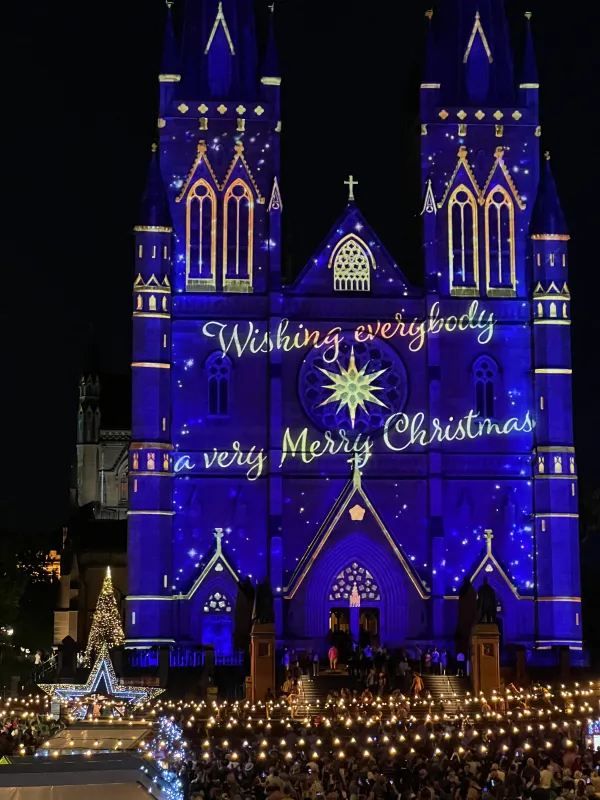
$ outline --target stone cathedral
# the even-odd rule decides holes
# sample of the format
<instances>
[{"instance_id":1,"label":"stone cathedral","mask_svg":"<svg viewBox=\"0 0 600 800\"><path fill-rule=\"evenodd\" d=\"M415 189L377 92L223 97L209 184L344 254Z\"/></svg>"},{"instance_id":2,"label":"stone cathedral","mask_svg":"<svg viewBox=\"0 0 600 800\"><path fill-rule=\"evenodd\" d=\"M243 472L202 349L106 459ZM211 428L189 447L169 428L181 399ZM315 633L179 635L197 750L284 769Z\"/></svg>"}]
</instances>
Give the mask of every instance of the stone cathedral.
<instances>
[{"instance_id":1,"label":"stone cathedral","mask_svg":"<svg viewBox=\"0 0 600 800\"><path fill-rule=\"evenodd\" d=\"M323 649L330 631L344 631L356 640L365 635L390 648L432 641L453 648L462 592L487 580L496 592L503 647L523 646L532 658L557 645L582 650L578 536L577 469L573 439L568 230L541 137L538 80L531 15L524 18L524 49L514 57L502 0L443 0L428 14L425 68L421 85L423 279L413 286L354 200L355 178L347 179L349 200L324 241L290 285L282 283L282 219L286 201L280 185L281 77L273 25L259 54L252 0L188 0L181 32L176 30L168 8L161 70L158 138L135 231L133 298L133 409L129 467L127 647L212 645L223 656L232 653L240 586L268 580L273 593L278 643Z\"/></svg>"}]
</instances>

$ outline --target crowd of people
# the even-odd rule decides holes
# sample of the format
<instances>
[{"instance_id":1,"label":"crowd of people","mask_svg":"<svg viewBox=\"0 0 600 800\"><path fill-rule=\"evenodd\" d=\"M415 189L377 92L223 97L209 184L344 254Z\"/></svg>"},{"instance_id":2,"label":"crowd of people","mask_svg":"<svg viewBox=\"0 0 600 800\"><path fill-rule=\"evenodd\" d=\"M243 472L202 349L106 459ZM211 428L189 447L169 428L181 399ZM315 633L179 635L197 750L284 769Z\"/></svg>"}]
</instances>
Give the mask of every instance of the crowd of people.
<instances>
[{"instance_id":1,"label":"crowd of people","mask_svg":"<svg viewBox=\"0 0 600 800\"><path fill-rule=\"evenodd\" d=\"M0 735L0 758L14 755L32 755L39 746L63 727L64 723L49 719L46 714L26 713L19 715L10 715L3 718L1 722Z\"/></svg>"},{"instance_id":2,"label":"crowd of people","mask_svg":"<svg viewBox=\"0 0 600 800\"><path fill-rule=\"evenodd\" d=\"M465 654L460 651L450 657L447 650L433 646L423 650L417 647L410 655L404 650L391 653L384 647L368 644L354 650L346 658L343 667L347 672L355 696L367 701L376 695L383 696L393 693L404 693L417 698L423 695L425 686L421 675L448 675L465 676L468 672L468 664ZM282 659L283 680L280 684L280 695L287 699L292 709L302 704L302 678L309 675L315 677L322 673L324 666L318 653L314 651L299 653L285 649ZM341 670L338 648L333 644L328 648L326 669L331 673Z\"/></svg>"},{"instance_id":3,"label":"crowd of people","mask_svg":"<svg viewBox=\"0 0 600 800\"><path fill-rule=\"evenodd\" d=\"M506 717L492 713L452 719L416 718L411 715L410 700L399 701L383 715L380 701L346 703L340 699L309 720L236 721L226 710L211 724L199 723L192 733L191 759L180 770L187 797L197 800L421 800L580 800L600 799L600 749L594 752L586 742L584 722L572 712L528 709L525 704Z\"/></svg>"}]
</instances>

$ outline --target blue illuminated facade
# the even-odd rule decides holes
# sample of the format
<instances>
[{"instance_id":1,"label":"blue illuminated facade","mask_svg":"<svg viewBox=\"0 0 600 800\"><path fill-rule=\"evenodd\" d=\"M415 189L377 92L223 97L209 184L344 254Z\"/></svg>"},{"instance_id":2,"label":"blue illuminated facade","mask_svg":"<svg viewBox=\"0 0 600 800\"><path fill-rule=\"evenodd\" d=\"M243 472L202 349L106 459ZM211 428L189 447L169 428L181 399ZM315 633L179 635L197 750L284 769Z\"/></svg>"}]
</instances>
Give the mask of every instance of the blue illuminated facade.
<instances>
[{"instance_id":1,"label":"blue illuminated facade","mask_svg":"<svg viewBox=\"0 0 600 800\"><path fill-rule=\"evenodd\" d=\"M540 650L561 644L581 649L577 479L572 427L568 234L548 160L540 157L539 85L529 18L519 74L515 75L502 0L444 0L428 22L427 58L421 91L424 287L411 286L354 201L354 180L348 180L349 202L321 246L290 287L281 282L280 73L272 28L264 58L258 59L251 0L188 0L180 46L168 16L160 80L159 145L152 161L136 234L133 304L133 426L130 459L128 646L213 643L224 655L232 650L239 582L269 578L275 597L278 640L321 647L330 629L367 630L389 647L433 640L451 647L456 633L461 585L488 580L498 595L503 642Z\"/></svg>"}]
</instances>

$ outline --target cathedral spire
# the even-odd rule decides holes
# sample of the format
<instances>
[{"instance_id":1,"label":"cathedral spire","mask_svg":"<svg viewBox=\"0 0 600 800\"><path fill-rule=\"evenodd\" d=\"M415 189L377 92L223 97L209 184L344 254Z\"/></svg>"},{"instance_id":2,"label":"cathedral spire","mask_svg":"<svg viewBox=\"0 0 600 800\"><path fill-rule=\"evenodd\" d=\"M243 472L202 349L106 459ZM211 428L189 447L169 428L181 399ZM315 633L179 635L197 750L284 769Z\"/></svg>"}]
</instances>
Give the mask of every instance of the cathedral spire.
<instances>
[{"instance_id":1,"label":"cathedral spire","mask_svg":"<svg viewBox=\"0 0 600 800\"><path fill-rule=\"evenodd\" d=\"M273 2L270 7L269 23L269 27L266 50L261 70L261 82L265 85L279 85L281 82L281 74L279 64L279 59L275 33L275 3Z\"/></svg>"},{"instance_id":2,"label":"cathedral spire","mask_svg":"<svg viewBox=\"0 0 600 800\"><path fill-rule=\"evenodd\" d=\"M160 82L178 82L181 77L181 69L179 48L174 29L172 10L173 3L172 0L167 0L166 4L167 8L163 42L163 48L160 73L159 78Z\"/></svg>"},{"instance_id":3,"label":"cathedral spire","mask_svg":"<svg viewBox=\"0 0 600 800\"><path fill-rule=\"evenodd\" d=\"M520 89L539 89L539 81L538 70L531 23L532 13L526 12L525 17L526 21L525 40L521 72Z\"/></svg>"},{"instance_id":4,"label":"cathedral spire","mask_svg":"<svg viewBox=\"0 0 600 800\"><path fill-rule=\"evenodd\" d=\"M421 89L440 89L440 77L438 73L437 56L433 25L433 20L434 12L430 8L425 14L427 21L425 63L421 86Z\"/></svg>"},{"instance_id":5,"label":"cathedral spire","mask_svg":"<svg viewBox=\"0 0 600 800\"><path fill-rule=\"evenodd\" d=\"M470 103L478 106L486 102L492 104L512 104L514 100L513 63L508 26L503 0L443 0L435 16L434 27L438 37L436 43L436 61L445 103L452 105Z\"/></svg>"},{"instance_id":6,"label":"cathedral spire","mask_svg":"<svg viewBox=\"0 0 600 800\"><path fill-rule=\"evenodd\" d=\"M183 94L189 98L201 96L205 99L251 98L257 94L257 52L253 4L252 0L187 0L183 41L184 87Z\"/></svg>"},{"instance_id":7,"label":"cathedral spire","mask_svg":"<svg viewBox=\"0 0 600 800\"><path fill-rule=\"evenodd\" d=\"M172 225L170 212L166 193L160 170L157 145L153 143L151 161L149 167L146 185L142 200L139 216L140 218L139 225L143 227L151 227L170 228Z\"/></svg>"},{"instance_id":8,"label":"cathedral spire","mask_svg":"<svg viewBox=\"0 0 600 800\"><path fill-rule=\"evenodd\" d=\"M550 153L545 153L545 162L542 168L537 197L532 216L531 231L532 236L568 237L569 233L567 225L560 202L558 192L550 164Z\"/></svg>"},{"instance_id":9,"label":"cathedral spire","mask_svg":"<svg viewBox=\"0 0 600 800\"><path fill-rule=\"evenodd\" d=\"M519 87L521 99L521 104L537 111L539 103L539 81L538 70L531 24L532 13L528 11L525 15L526 22L525 37L520 75Z\"/></svg>"}]
</instances>

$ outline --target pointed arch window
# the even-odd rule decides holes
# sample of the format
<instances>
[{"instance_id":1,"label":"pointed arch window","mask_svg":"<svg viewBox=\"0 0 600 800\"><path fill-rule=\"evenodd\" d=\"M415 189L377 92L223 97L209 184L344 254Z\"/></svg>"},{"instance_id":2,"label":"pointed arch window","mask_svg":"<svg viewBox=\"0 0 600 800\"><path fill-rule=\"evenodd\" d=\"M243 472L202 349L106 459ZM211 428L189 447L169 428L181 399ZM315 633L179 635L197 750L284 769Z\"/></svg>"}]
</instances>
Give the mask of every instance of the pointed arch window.
<instances>
[{"instance_id":1,"label":"pointed arch window","mask_svg":"<svg viewBox=\"0 0 600 800\"><path fill-rule=\"evenodd\" d=\"M333 265L333 273L334 291L341 292L370 292L370 285L371 269L375 269L375 263L371 251L365 242L359 237L353 234L349 234L340 240L334 250L329 265L330 269Z\"/></svg>"},{"instance_id":2,"label":"pointed arch window","mask_svg":"<svg viewBox=\"0 0 600 800\"><path fill-rule=\"evenodd\" d=\"M336 576L335 580L331 588L329 598L330 601L341 600L346 600L349 602L354 598L359 598L366 601L377 601L381 600L379 587L370 571L357 562L352 562Z\"/></svg>"},{"instance_id":3,"label":"pointed arch window","mask_svg":"<svg viewBox=\"0 0 600 800\"><path fill-rule=\"evenodd\" d=\"M204 179L200 179L189 190L186 202L186 285L188 289L211 290L216 289L217 208L216 195L212 186Z\"/></svg>"},{"instance_id":4,"label":"pointed arch window","mask_svg":"<svg viewBox=\"0 0 600 800\"><path fill-rule=\"evenodd\" d=\"M496 387L498 376L498 367L495 361L488 356L482 356L476 360L473 366L474 406L477 416L484 419L493 419L496 415L495 401L496 393Z\"/></svg>"},{"instance_id":5,"label":"pointed arch window","mask_svg":"<svg viewBox=\"0 0 600 800\"><path fill-rule=\"evenodd\" d=\"M486 278L487 292L490 296L513 296L516 291L515 213L513 201L506 189L497 185L490 190L485 203Z\"/></svg>"},{"instance_id":6,"label":"pointed arch window","mask_svg":"<svg viewBox=\"0 0 600 800\"><path fill-rule=\"evenodd\" d=\"M242 179L237 179L231 183L224 196L223 264L223 283L225 291L251 292L253 283L254 218L254 198L249 186Z\"/></svg>"},{"instance_id":7,"label":"pointed arch window","mask_svg":"<svg viewBox=\"0 0 600 800\"><path fill-rule=\"evenodd\" d=\"M231 395L231 360L220 351L210 355L206 362L208 391L208 412L210 416L223 417L228 416L229 412Z\"/></svg>"},{"instance_id":8,"label":"pointed arch window","mask_svg":"<svg viewBox=\"0 0 600 800\"><path fill-rule=\"evenodd\" d=\"M450 287L452 295L477 296L479 292L479 271L478 208L477 201L472 191L466 185L462 184L453 191L448 203L449 266L450 272Z\"/></svg>"}]
</instances>

